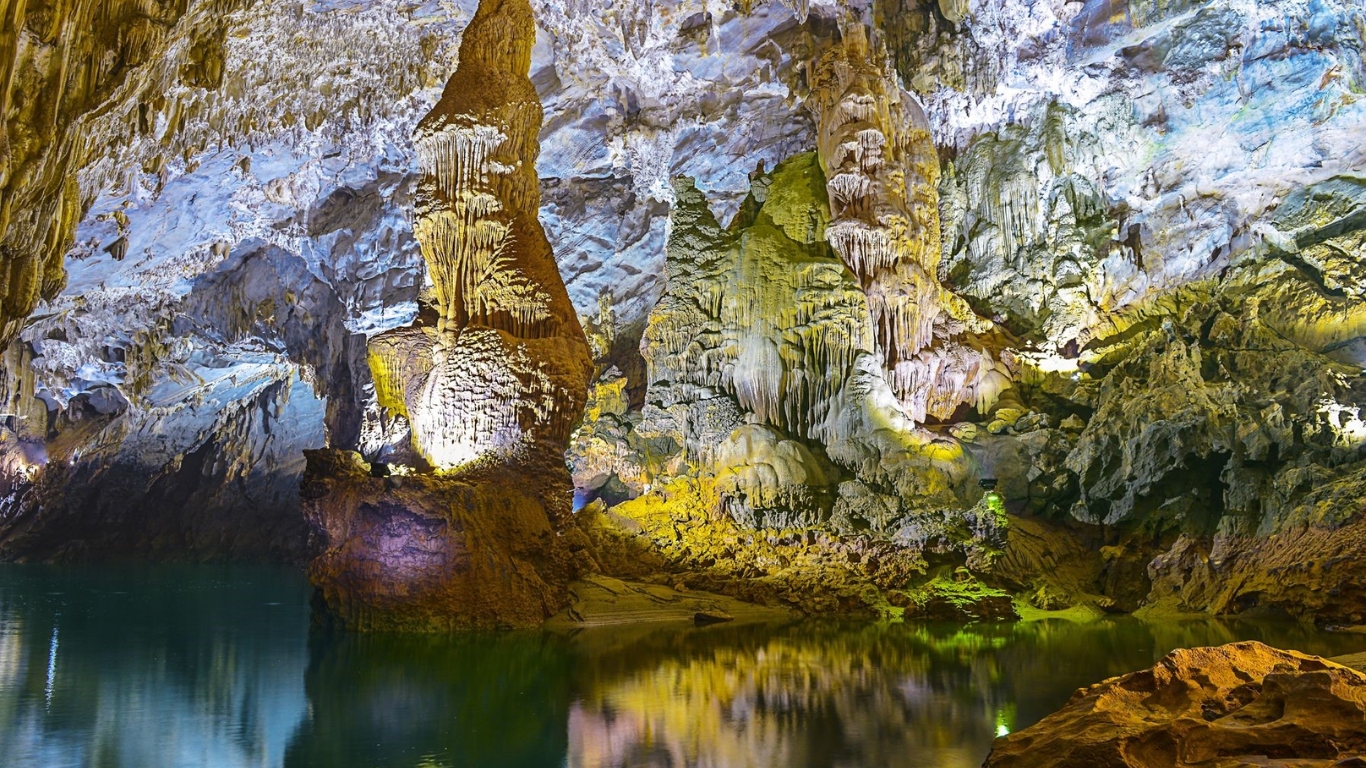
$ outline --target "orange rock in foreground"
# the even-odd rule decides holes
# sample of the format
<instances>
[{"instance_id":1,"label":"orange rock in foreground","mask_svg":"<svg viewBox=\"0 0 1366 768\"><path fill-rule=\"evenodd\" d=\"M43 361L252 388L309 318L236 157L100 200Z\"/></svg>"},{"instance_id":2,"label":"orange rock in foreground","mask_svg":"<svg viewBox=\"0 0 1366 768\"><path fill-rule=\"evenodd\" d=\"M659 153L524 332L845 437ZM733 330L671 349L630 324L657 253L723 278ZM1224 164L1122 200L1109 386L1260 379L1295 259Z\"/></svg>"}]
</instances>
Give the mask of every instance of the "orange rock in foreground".
<instances>
[{"instance_id":1,"label":"orange rock in foreground","mask_svg":"<svg viewBox=\"0 0 1366 768\"><path fill-rule=\"evenodd\" d=\"M1113 678L1078 691L1062 709L1029 728L998 740L983 768L1237 768L1255 766L1298 768L1366 765L1366 679L1363 673L1321 658L1272 648L1255 641L1214 647L1176 650L1147 670Z\"/></svg>"}]
</instances>

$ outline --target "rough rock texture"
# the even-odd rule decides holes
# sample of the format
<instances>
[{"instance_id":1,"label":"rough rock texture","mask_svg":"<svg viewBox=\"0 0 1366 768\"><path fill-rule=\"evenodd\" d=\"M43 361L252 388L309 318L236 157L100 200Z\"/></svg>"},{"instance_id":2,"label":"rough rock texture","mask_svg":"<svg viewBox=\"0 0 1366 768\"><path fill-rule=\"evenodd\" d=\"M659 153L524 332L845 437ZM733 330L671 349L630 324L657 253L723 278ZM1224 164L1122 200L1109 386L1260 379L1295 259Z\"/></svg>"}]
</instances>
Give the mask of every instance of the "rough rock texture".
<instances>
[{"instance_id":1,"label":"rough rock texture","mask_svg":"<svg viewBox=\"0 0 1366 768\"><path fill-rule=\"evenodd\" d=\"M978 598L1006 599L1006 607L990 618L1013 616L1006 594L959 584L953 606L935 601L937 568L931 573L926 557L935 557L931 542L924 549L876 536L840 534L815 528L753 528L742 526L716 506L718 495L711 481L682 478L646 495L608 510L598 501L579 512L579 524L592 542L596 559L604 572L639 579L665 575L669 582L762 604L783 607L808 615L839 614L957 619L977 612ZM924 521L927 532L962 534L951 527L958 520L940 521L936 532L931 521ZM948 555L959 554L950 543Z\"/></svg>"},{"instance_id":2,"label":"rough rock texture","mask_svg":"<svg viewBox=\"0 0 1366 768\"><path fill-rule=\"evenodd\" d=\"M658 584L625 581L602 575L594 575L572 583L569 589L571 604L561 613L546 623L548 629L578 629L628 624L680 622L701 626L737 621L744 622L772 622L793 619L793 613L781 608L756 605L721 595L688 589L684 583Z\"/></svg>"},{"instance_id":3,"label":"rough rock texture","mask_svg":"<svg viewBox=\"0 0 1366 768\"><path fill-rule=\"evenodd\" d=\"M330 485L328 478L345 471L337 452L310 454L304 514L321 538L321 552L310 564L310 576L327 611L351 629L427 630L535 625L560 609L572 570L563 536L574 531L569 515L570 482L562 458L571 425L582 413L591 366L587 343L536 217L540 192L534 170L542 108L527 74L534 36L531 8L525 0L484 0L462 38L460 63L438 104L417 128L423 174L418 188L415 232L428 265L435 321L378 335L369 353L380 405L408 422L413 448L437 473L413 476L409 468L374 489Z\"/></svg>"},{"instance_id":4,"label":"rough rock texture","mask_svg":"<svg viewBox=\"0 0 1366 768\"><path fill-rule=\"evenodd\" d=\"M128 75L90 96L103 104L62 137L85 137L72 166L89 209L66 260L67 287L32 318L8 353L28 362L27 376L10 376L11 421L5 425L31 466L63 463L39 493L11 495L3 524L6 557L305 557L297 492L305 448L366 443L378 409L364 410L370 385L362 334L410 319L421 282L420 257L403 209L411 206L411 150L392 141L417 120L410 94L447 69L422 61L424 31L405 27L392 6L342 14L315 7L301 14L279 4L182 3L183 18L167 30L159 53L132 62ZM351 62L333 58L338 50L355 51Z\"/></svg>"},{"instance_id":5,"label":"rough rock texture","mask_svg":"<svg viewBox=\"0 0 1366 768\"><path fill-rule=\"evenodd\" d=\"M435 108L418 124L416 141L423 168L416 201L415 230L432 282L436 327L418 336L409 329L392 330L403 342L377 337L369 359L382 384L380 405L407 418L414 449L436 469L449 470L481 460L508 461L529 450L548 447L558 453L582 411L591 368L587 344L537 217L540 193L534 166L543 108L528 76L535 30L530 5L510 0L483 3L462 37L459 65Z\"/></svg>"},{"instance_id":6,"label":"rough rock texture","mask_svg":"<svg viewBox=\"0 0 1366 768\"><path fill-rule=\"evenodd\" d=\"M503 335L468 334L470 355L435 359L449 320L543 341L537 304L567 326L585 316L599 377L569 457L581 501L629 502L685 478L712 494L688 515L725 513L745 531L786 529L929 545L923 578L999 549L999 534L964 530L980 477L995 477L1021 536L998 560L993 583L1047 606L1085 602L1122 609L1260 611L1354 623L1362 579L1352 558L1364 489L1366 329L1362 274L1366 16L1356 0L1082 0L773 0L728 4L705 0L535 0L536 39L515 35L542 109L537 201L527 154L511 173L455 186L512 193L497 212L430 186L445 131L414 131L440 98L475 3L410 0L192 0L170 3L10 2L0 49L5 131L0 171L5 349L0 548L4 557L84 557L106 552L299 556L296 489L305 447L357 448L369 460L424 467L434 450L465 454L472 443L450 421L507 444L544 416L557 446L577 415L547 399L514 419L504 404L459 405L465 385L507 393L527 386L504 367L474 370L462 360L508 360ZM525 286L551 276L545 248L520 267L476 290L468 253L438 246L458 228L514 229L539 216L567 291L541 303ZM526 150L537 138L522 116L464 124L503 128ZM812 150L811 173L796 184L773 169Z\"/></svg>"},{"instance_id":7,"label":"rough rock texture","mask_svg":"<svg viewBox=\"0 0 1366 768\"><path fill-rule=\"evenodd\" d=\"M875 343L874 316L858 280L827 245L827 187L816 156L807 153L779 164L771 174L756 175L751 193L730 229L720 227L694 184L680 182L668 266L668 288L651 315L641 343L649 384L638 414L596 408L578 432L573 448L592 453L569 458L589 487L611 502L621 489L638 498L618 504L612 514L642 529L641 542L656 547L668 568L687 573L721 591L782 600L804 610L888 610L887 590L903 590L930 579L930 565L963 563L985 572L1002 541L1004 519L972 507L974 462L956 441L916 429L889 388ZM902 598L903 609L932 603ZM942 605L923 612L945 614Z\"/></svg>"},{"instance_id":8,"label":"rough rock texture","mask_svg":"<svg viewBox=\"0 0 1366 768\"><path fill-rule=\"evenodd\" d=\"M301 490L305 517L322 540L321 553L309 563L309 576L328 615L352 630L424 632L535 626L560 610L568 601L566 586L581 566L572 554L562 526L569 513L569 494L547 493L545 489L568 484L562 466L519 467L515 472L501 466L452 478L434 475L376 476L356 453L325 450L308 452L308 468Z\"/></svg>"},{"instance_id":9,"label":"rough rock texture","mask_svg":"<svg viewBox=\"0 0 1366 768\"><path fill-rule=\"evenodd\" d=\"M186 2L148 3L141 0L82 0L71 3L9 1L0 10L4 22L0 37L0 241L0 343L8 343L41 299L51 299L62 289L66 276L63 260L86 205L75 175L103 149L98 141L89 141L91 118L114 90L138 88L136 71L162 57L178 36L172 31L179 25L195 27L202 45L180 74L185 82L206 83L221 77L222 26L214 19L246 4L232 0L200 3L193 13Z\"/></svg>"},{"instance_id":10,"label":"rough rock texture","mask_svg":"<svg viewBox=\"0 0 1366 768\"><path fill-rule=\"evenodd\" d=\"M872 46L862 25L846 27L841 44L814 64L808 105L817 119L819 156L827 181L832 219L825 234L833 249L856 276L867 297L875 337L891 387L911 420L922 424L928 416L949 420L961 406L974 407L984 414L1010 384L1011 371L980 345L989 339L962 339L964 333L982 335L991 330L990 322L976 316L966 303L940 285L939 269L942 256L938 193L939 163L929 125L921 106L887 73L882 45Z\"/></svg>"},{"instance_id":11,"label":"rough rock texture","mask_svg":"<svg viewBox=\"0 0 1366 768\"><path fill-rule=\"evenodd\" d=\"M1174 651L1151 669L1108 680L1078 691L1065 707L1031 727L997 740L984 768L1152 767L1156 766L1226 768L1249 766L1346 766L1356 764L1366 749L1366 675L1328 660L1250 642Z\"/></svg>"}]
</instances>

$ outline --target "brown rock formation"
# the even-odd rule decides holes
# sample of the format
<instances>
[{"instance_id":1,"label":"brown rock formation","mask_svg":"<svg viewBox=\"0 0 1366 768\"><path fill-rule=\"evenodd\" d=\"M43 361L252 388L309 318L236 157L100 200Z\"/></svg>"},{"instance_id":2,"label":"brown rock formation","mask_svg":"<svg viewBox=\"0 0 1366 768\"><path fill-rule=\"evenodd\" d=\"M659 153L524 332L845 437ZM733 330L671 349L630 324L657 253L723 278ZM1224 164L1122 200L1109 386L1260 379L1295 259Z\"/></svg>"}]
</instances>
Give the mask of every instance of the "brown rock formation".
<instances>
[{"instance_id":1,"label":"brown rock formation","mask_svg":"<svg viewBox=\"0 0 1366 768\"><path fill-rule=\"evenodd\" d=\"M436 327L422 330L430 342L414 348L414 329L401 329L374 340L371 359L386 407L409 418L415 449L436 468L450 470L486 457L504 460L534 446L562 450L575 420L581 415L592 368L587 343L537 216L540 196L535 167L543 108L528 77L535 30L530 5L523 0L485 0L463 36L459 64L436 107L419 125L416 138L423 170L418 193L416 230L435 290Z\"/></svg>"},{"instance_id":2,"label":"brown rock formation","mask_svg":"<svg viewBox=\"0 0 1366 768\"><path fill-rule=\"evenodd\" d=\"M163 56L173 36L167 33L191 10L187 1L151 2L144 0L72 0L65 2L6 0L0 3L0 184L0 342L7 342L43 298L52 299L66 283L64 257L87 205L75 173L107 147L89 135L89 118L114 98L138 87L124 83L132 71ZM201 54L177 74L185 83L211 86L221 74L221 52L216 50L215 32L207 24L191 33ZM234 0L201 3L193 25L213 16L225 17L242 4ZM143 104L143 123L132 130L146 132L146 107L161 108L162 104ZM127 248L126 241L117 241L110 248ZM136 98L129 100L135 109L140 105Z\"/></svg>"},{"instance_id":3,"label":"brown rock formation","mask_svg":"<svg viewBox=\"0 0 1366 768\"><path fill-rule=\"evenodd\" d=\"M536 625L562 607L571 575L570 479L562 458L572 425L582 412L593 363L537 215L540 195L535 167L542 110L528 75L535 28L527 0L484 0L463 36L459 65L436 108L419 124L416 139L422 163L415 230L434 285L436 321L388 332L370 341L370 363L380 403L395 417L408 420L414 450L438 472L458 474L371 478L358 461L337 453L312 453L303 493L305 513L326 544L309 571L327 608L351 628L427 631Z\"/></svg>"},{"instance_id":4,"label":"brown rock formation","mask_svg":"<svg viewBox=\"0 0 1366 768\"><path fill-rule=\"evenodd\" d=\"M308 471L301 489L304 514L330 545L310 565L309 574L330 614L350 628L365 631L439 631L535 626L561 609L567 601L566 585L576 570L566 539L552 522L569 514L569 496L547 497L540 489L569 481L563 467L520 467L514 472L502 466L455 480L436 476L374 477L357 454L333 450L309 451Z\"/></svg>"},{"instance_id":5,"label":"brown rock formation","mask_svg":"<svg viewBox=\"0 0 1366 768\"><path fill-rule=\"evenodd\" d=\"M1250 641L1211 648L1183 649L1170 654L1151 669L1117 677L1078 691L1064 708L1031 727L998 740L984 768L1232 768L1244 766L1312 766L1355 765L1366 749L1366 675L1330 661Z\"/></svg>"}]
</instances>

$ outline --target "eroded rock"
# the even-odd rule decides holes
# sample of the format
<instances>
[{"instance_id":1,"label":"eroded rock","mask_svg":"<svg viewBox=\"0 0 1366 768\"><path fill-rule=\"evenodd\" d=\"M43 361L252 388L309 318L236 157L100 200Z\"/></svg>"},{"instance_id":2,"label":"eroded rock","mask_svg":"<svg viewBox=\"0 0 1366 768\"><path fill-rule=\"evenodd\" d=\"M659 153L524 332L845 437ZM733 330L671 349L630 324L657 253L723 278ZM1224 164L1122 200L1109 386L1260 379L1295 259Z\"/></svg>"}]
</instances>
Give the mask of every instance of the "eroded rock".
<instances>
[{"instance_id":1,"label":"eroded rock","mask_svg":"<svg viewBox=\"0 0 1366 768\"><path fill-rule=\"evenodd\" d=\"M1108 680L1078 691L1065 707L1029 728L997 740L984 768L1060 768L1085 765L1100 768L1151 768L1155 766L1222 768L1269 765L1346 766L1366 750L1366 674L1324 659L1250 642L1174 651L1150 669Z\"/></svg>"},{"instance_id":2,"label":"eroded rock","mask_svg":"<svg viewBox=\"0 0 1366 768\"><path fill-rule=\"evenodd\" d=\"M568 488L567 475L561 466L497 468L456 478L421 474L377 478L356 453L331 450L308 452L308 469L301 487L304 515L319 539L320 552L309 564L309 576L330 616L352 630L424 632L537 626L568 604L567 583L580 573L583 563L571 550L573 540L582 551L582 539L565 533L570 503L569 493L546 493L546 488Z\"/></svg>"}]
</instances>

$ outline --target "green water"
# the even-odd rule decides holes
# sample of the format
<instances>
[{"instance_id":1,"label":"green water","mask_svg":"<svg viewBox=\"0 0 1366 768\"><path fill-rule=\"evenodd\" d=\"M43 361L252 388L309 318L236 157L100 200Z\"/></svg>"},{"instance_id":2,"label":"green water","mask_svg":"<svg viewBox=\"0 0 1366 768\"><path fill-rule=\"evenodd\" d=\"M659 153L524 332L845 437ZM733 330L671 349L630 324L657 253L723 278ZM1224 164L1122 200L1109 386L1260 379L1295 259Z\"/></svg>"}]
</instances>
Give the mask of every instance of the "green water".
<instances>
[{"instance_id":1,"label":"green water","mask_svg":"<svg viewBox=\"0 0 1366 768\"><path fill-rule=\"evenodd\" d=\"M365 637L309 632L308 586L294 573L259 568L167 567L95 568L0 566L0 763L8 768L213 766L427 767L782 766L976 768L998 732L1026 727L1062 704L1076 687L1147 665L1174 647L1254 639L1327 656L1366 650L1366 637L1324 633L1293 624L1208 621L1152 624L1122 617L1081 625L1058 621L1005 625L865 625L809 623L753 627L628 627L568 636L536 633L446 638Z\"/></svg>"}]
</instances>

